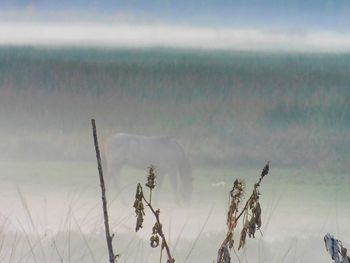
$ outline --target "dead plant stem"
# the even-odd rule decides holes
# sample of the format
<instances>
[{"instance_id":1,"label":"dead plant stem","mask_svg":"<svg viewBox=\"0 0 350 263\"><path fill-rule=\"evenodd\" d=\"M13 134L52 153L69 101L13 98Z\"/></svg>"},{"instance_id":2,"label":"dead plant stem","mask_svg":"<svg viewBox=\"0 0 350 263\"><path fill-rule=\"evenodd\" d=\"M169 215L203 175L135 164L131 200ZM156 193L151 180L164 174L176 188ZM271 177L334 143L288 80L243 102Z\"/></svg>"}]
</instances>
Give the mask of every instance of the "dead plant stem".
<instances>
[{"instance_id":1,"label":"dead plant stem","mask_svg":"<svg viewBox=\"0 0 350 263\"><path fill-rule=\"evenodd\" d=\"M92 125L94 142L96 154L98 168L100 183L101 190L101 194L103 209L104 220L105 230L106 239L109 256L109 262L111 263L115 263L115 260L116 256L113 251L112 238L113 240L113 238L110 233L108 214L107 202L106 195L106 191L103 174L100 152L98 142L97 132L96 127L95 120L91 118L91 123Z\"/></svg>"},{"instance_id":2,"label":"dead plant stem","mask_svg":"<svg viewBox=\"0 0 350 263\"><path fill-rule=\"evenodd\" d=\"M169 262L173 262L173 256L172 258L171 253L165 237L163 231L162 227L160 227L159 230L159 234L162 239L162 245L163 243L166 250ZM157 222L159 226L161 226L161 223L159 217L159 213L156 212L153 207L151 203L142 195L142 197L145 202L152 212L155 217Z\"/></svg>"}]
</instances>

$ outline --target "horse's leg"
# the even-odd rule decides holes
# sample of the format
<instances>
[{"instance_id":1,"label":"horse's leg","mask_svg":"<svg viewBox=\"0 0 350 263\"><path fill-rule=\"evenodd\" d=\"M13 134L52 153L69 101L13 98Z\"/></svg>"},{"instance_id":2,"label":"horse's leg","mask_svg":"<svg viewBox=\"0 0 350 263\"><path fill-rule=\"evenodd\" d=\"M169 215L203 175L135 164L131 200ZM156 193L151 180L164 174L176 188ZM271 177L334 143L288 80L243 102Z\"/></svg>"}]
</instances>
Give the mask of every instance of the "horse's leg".
<instances>
[{"instance_id":1,"label":"horse's leg","mask_svg":"<svg viewBox=\"0 0 350 263\"><path fill-rule=\"evenodd\" d=\"M120 182L122 167L123 169L123 163L122 165L121 163L114 166L113 179L112 177L111 187L113 184L113 188L116 192L112 201L115 199L118 199L122 204L126 205L130 205L130 199L128 202L126 199L125 194L127 194L127 189L128 191L129 187L128 185L123 185L121 188L121 182Z\"/></svg>"},{"instance_id":2,"label":"horse's leg","mask_svg":"<svg viewBox=\"0 0 350 263\"><path fill-rule=\"evenodd\" d=\"M105 174L104 178L106 187L109 187L110 186L114 176L113 177L114 173L114 166L112 162L111 161L107 161L106 164Z\"/></svg>"},{"instance_id":3,"label":"horse's leg","mask_svg":"<svg viewBox=\"0 0 350 263\"><path fill-rule=\"evenodd\" d=\"M120 194L122 190L120 186L120 179L122 166L119 164L114 166L113 178L112 178L114 189L117 191L118 195Z\"/></svg>"},{"instance_id":4,"label":"horse's leg","mask_svg":"<svg viewBox=\"0 0 350 263\"><path fill-rule=\"evenodd\" d=\"M183 153L180 159L181 160L178 164L178 172L179 170L178 176L182 198L186 205L190 205L191 203L193 189L193 185L192 170L190 164L188 160L184 154Z\"/></svg>"},{"instance_id":5,"label":"horse's leg","mask_svg":"<svg viewBox=\"0 0 350 263\"><path fill-rule=\"evenodd\" d=\"M105 179L105 184L107 189L110 190L112 187L117 190L118 194L120 193L120 186L119 182L120 176L120 172L122 168L122 164L119 162L114 162L109 162L107 163L107 167Z\"/></svg>"},{"instance_id":6,"label":"horse's leg","mask_svg":"<svg viewBox=\"0 0 350 263\"><path fill-rule=\"evenodd\" d=\"M177 202L178 203L180 199L179 196L178 178L178 174L175 172L170 172L169 175L171 186L175 202Z\"/></svg>"}]
</instances>

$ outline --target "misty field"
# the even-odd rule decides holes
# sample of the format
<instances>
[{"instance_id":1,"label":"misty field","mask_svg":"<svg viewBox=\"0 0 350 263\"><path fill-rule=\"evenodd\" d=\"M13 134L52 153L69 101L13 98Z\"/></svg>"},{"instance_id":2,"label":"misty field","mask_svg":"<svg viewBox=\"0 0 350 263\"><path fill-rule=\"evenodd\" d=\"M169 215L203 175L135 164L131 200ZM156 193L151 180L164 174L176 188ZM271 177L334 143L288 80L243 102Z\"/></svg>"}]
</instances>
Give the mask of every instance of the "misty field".
<instances>
[{"instance_id":1,"label":"misty field","mask_svg":"<svg viewBox=\"0 0 350 263\"><path fill-rule=\"evenodd\" d=\"M25 262L105 262L107 258L96 168L93 162L68 163L64 162L3 162L1 200L2 213L1 217L2 225L1 249L3 262ZM262 186L261 202L263 207L262 227L263 237L258 233L256 239L247 241L247 247L238 254L242 262L308 262L313 259L322 262L329 262L322 240L324 232L331 231L345 237L350 234L346 224L350 213L347 191L350 184L348 179L339 181L341 174L320 173L314 174L301 170L274 169ZM176 249L174 255L178 262L210 262L215 258L218 246L224 235L228 193L234 178L244 178L248 187L255 181L257 172L253 169L226 169L218 170L204 169L194 171L194 187L193 202L191 206L180 205L175 200L167 180L156 199L162 200L155 202L161 209L165 231L169 238L171 247ZM158 250L148 247L149 230L153 221L151 216L146 217L144 231L134 234L135 217L132 205L136 183L145 179L146 172L130 169L124 169L122 179L123 193L116 193L113 189L108 192L111 224L112 230L116 233L115 250L120 253L122 262L154 262L159 256Z\"/></svg>"},{"instance_id":2,"label":"misty field","mask_svg":"<svg viewBox=\"0 0 350 263\"><path fill-rule=\"evenodd\" d=\"M0 162L1 166L0 203L0 262L107 262L98 176L89 118L95 118L99 128L101 146L112 134L120 132L143 135L167 135L176 139L186 152L193 168L194 188L192 204L188 206L180 202L168 179L155 193L155 205L160 208L163 226L177 262L213 262L226 231L226 218L229 191L235 179L242 178L247 184L247 197L264 164L271 160L271 170L261 186L262 229L238 254L241 262L331 262L323 243L323 235L329 231L344 241L344 245L349 247L350 187L349 163L350 149L350 56L342 54L201 51L166 49L62 49L1 47L0 52ZM159 250L150 248L149 241L153 220L150 215L145 217L145 228L136 234L134 230L136 221L133 203L137 182L145 182L147 167L141 170L125 167L120 181L122 192L117 192L113 184L107 187L111 227L116 236L114 240L115 251L121 255L120 262L159 262ZM232 262L240 262L232 252Z\"/></svg>"}]
</instances>

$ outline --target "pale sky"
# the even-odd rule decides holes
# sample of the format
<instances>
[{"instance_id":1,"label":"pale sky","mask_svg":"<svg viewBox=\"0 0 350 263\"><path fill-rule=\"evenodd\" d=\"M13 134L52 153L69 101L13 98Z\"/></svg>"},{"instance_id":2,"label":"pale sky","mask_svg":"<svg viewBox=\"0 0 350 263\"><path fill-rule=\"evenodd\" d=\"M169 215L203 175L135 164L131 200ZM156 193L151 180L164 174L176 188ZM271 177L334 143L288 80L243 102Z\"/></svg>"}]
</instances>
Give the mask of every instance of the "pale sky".
<instances>
[{"instance_id":1,"label":"pale sky","mask_svg":"<svg viewBox=\"0 0 350 263\"><path fill-rule=\"evenodd\" d=\"M91 46L126 47L157 47L242 50L271 50L319 52L348 52L350 48L350 2L345 0L331 1L320 0L296 1L269 0L265 1L249 0L244 1L236 0L200 0L195 2L191 1L156 0L151 2L143 0L119 1L68 0L56 1L5 0L0 2L0 45Z\"/></svg>"}]
</instances>

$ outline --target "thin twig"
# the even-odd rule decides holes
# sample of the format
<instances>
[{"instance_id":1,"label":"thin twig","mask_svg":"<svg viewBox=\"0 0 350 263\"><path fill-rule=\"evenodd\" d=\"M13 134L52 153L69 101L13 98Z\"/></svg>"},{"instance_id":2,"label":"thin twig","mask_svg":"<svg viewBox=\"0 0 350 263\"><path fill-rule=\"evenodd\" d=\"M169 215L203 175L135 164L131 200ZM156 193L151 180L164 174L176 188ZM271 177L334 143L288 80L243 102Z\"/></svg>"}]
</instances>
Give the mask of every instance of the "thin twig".
<instances>
[{"instance_id":1,"label":"thin twig","mask_svg":"<svg viewBox=\"0 0 350 263\"><path fill-rule=\"evenodd\" d=\"M239 263L241 263L241 261L234 247L233 246L233 250L236 257Z\"/></svg>"},{"instance_id":2,"label":"thin twig","mask_svg":"<svg viewBox=\"0 0 350 263\"><path fill-rule=\"evenodd\" d=\"M182 236L184 230L189 220L188 218L187 218L184 224L181 229L179 234L175 242L173 249L172 254L174 254L179 241Z\"/></svg>"},{"instance_id":3,"label":"thin twig","mask_svg":"<svg viewBox=\"0 0 350 263\"><path fill-rule=\"evenodd\" d=\"M29 246L30 251L29 251L32 256L35 263L39 263L38 262L35 255L34 250L34 248L27 233L24 228L20 222L21 221L18 221L19 225L20 226L22 230L25 235L25 237Z\"/></svg>"},{"instance_id":4,"label":"thin twig","mask_svg":"<svg viewBox=\"0 0 350 263\"><path fill-rule=\"evenodd\" d=\"M94 119L91 119L91 123L92 125L94 142L96 154L98 169L100 182L101 192L102 202L103 208L104 220L106 239L109 256L109 261L110 263L114 263L117 256L117 255L114 254L113 249L112 241L113 237L110 234L109 222L108 217L108 213L106 195L106 190L103 175L100 152L98 144L98 140L95 121Z\"/></svg>"},{"instance_id":5,"label":"thin twig","mask_svg":"<svg viewBox=\"0 0 350 263\"><path fill-rule=\"evenodd\" d=\"M201 229L196 238L192 244L192 245L184 261L184 263L187 262L187 261L191 254L195 246L199 239L199 238L204 230L205 227L208 222L211 215L213 211L213 206L212 206L203 225Z\"/></svg>"},{"instance_id":6,"label":"thin twig","mask_svg":"<svg viewBox=\"0 0 350 263\"><path fill-rule=\"evenodd\" d=\"M18 234L16 231L13 243L11 250L11 252L10 257L8 262L11 263L14 255L15 253L15 251L17 247L17 242L18 244L17 240L17 236Z\"/></svg>"},{"instance_id":7,"label":"thin twig","mask_svg":"<svg viewBox=\"0 0 350 263\"><path fill-rule=\"evenodd\" d=\"M63 259L57 247L55 240L53 240L53 244L56 252L59 258L60 258L60 262L63 263Z\"/></svg>"},{"instance_id":8,"label":"thin twig","mask_svg":"<svg viewBox=\"0 0 350 263\"><path fill-rule=\"evenodd\" d=\"M162 262L162 258L163 252L162 254L163 250L162 248L160 254L160 258L159 262L161 263Z\"/></svg>"},{"instance_id":9,"label":"thin twig","mask_svg":"<svg viewBox=\"0 0 350 263\"><path fill-rule=\"evenodd\" d=\"M74 213L72 216L74 221L77 226L83 240L87 248L94 263L98 263L97 262L95 258L94 254L89 244L89 243L84 234L82 231L81 227L78 222L74 215Z\"/></svg>"},{"instance_id":10,"label":"thin twig","mask_svg":"<svg viewBox=\"0 0 350 263\"><path fill-rule=\"evenodd\" d=\"M18 193L23 207L26 213L26 214L29 219L30 225L34 231L36 235L40 238L38 238L38 245L39 245L43 260L46 261L46 257L41 240L41 238L39 237L39 233L35 224L32 216L27 202L19 186L19 185L16 184L16 188Z\"/></svg>"}]
</instances>

